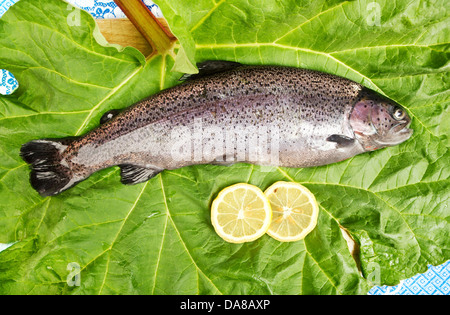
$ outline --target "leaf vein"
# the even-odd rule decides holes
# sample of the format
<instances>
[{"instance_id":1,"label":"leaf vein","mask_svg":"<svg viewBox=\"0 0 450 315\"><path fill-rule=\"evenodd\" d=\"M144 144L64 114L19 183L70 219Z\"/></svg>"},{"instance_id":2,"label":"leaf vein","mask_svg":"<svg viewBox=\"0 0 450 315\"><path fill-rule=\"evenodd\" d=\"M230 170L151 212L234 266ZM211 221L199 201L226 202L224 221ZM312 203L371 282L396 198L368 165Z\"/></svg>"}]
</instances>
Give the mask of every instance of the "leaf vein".
<instances>
[{"instance_id":1,"label":"leaf vein","mask_svg":"<svg viewBox=\"0 0 450 315\"><path fill-rule=\"evenodd\" d=\"M189 251L185 242L182 237L178 228L173 220L167 203L167 199L165 193L165 187L163 182L162 175L159 176L160 181L160 185L163 193L164 202L166 209L167 213L167 217L169 218L180 241L190 259L195 267L197 271L198 274L199 272L203 274L219 293L223 294L222 293L216 286L213 282L199 267Z\"/></svg>"}]
</instances>

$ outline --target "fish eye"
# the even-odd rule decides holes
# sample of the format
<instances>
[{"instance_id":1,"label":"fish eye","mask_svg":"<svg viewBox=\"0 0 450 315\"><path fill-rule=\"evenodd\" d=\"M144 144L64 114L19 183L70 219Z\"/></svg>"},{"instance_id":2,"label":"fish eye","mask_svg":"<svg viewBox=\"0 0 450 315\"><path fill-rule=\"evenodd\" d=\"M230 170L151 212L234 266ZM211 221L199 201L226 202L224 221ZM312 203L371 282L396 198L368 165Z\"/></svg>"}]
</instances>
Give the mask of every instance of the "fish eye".
<instances>
[{"instance_id":1,"label":"fish eye","mask_svg":"<svg viewBox=\"0 0 450 315\"><path fill-rule=\"evenodd\" d=\"M398 108L395 108L393 114L393 118L397 120L402 120L406 115L405 111L400 108L396 107Z\"/></svg>"}]
</instances>

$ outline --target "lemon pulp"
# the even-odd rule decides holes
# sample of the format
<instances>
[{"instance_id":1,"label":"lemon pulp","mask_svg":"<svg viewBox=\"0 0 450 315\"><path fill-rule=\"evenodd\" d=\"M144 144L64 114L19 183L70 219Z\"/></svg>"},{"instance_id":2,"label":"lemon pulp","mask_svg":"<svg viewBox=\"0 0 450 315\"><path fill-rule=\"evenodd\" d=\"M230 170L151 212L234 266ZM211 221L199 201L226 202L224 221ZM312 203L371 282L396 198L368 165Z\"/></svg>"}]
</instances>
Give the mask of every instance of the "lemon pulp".
<instances>
[{"instance_id":1,"label":"lemon pulp","mask_svg":"<svg viewBox=\"0 0 450 315\"><path fill-rule=\"evenodd\" d=\"M272 213L269 201L262 191L258 187L244 183L240 183L228 187L222 190L213 202L211 208L211 221L216 232L220 237L229 242L236 243L249 242L255 240L265 234L270 225L271 221Z\"/></svg>"},{"instance_id":2,"label":"lemon pulp","mask_svg":"<svg viewBox=\"0 0 450 315\"><path fill-rule=\"evenodd\" d=\"M265 193L271 205L272 211L272 221L267 234L276 239L283 242L296 241L303 239L309 233L313 230L317 223L318 214L319 210L318 205L314 196L308 189L299 183L291 182L285 182L281 181L275 183L268 188Z\"/></svg>"}]
</instances>

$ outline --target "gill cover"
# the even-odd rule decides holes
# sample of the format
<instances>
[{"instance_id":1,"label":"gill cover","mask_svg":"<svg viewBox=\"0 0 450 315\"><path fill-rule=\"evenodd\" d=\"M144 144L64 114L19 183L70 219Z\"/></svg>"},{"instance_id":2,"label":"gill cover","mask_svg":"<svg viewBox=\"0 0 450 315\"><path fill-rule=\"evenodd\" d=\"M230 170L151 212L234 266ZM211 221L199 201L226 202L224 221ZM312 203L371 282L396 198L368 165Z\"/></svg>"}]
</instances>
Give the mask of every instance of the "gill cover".
<instances>
[{"instance_id":1,"label":"gill cover","mask_svg":"<svg viewBox=\"0 0 450 315\"><path fill-rule=\"evenodd\" d=\"M384 147L396 145L405 141L412 135L412 130L408 128L411 121L405 110L401 106L394 102L373 91L363 88L360 100L354 106L350 116L350 124L357 140L359 141L366 151L372 151Z\"/></svg>"}]
</instances>

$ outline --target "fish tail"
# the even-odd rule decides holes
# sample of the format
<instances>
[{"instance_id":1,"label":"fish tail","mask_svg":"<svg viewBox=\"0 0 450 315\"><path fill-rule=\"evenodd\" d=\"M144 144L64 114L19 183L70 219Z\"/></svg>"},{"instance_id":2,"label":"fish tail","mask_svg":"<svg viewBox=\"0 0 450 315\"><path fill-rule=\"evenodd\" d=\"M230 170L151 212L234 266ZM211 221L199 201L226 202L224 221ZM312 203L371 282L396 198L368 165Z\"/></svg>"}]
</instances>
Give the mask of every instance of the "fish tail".
<instances>
[{"instance_id":1,"label":"fish tail","mask_svg":"<svg viewBox=\"0 0 450 315\"><path fill-rule=\"evenodd\" d=\"M67 164L63 166L62 162L64 161L62 154L65 150L70 142L74 140L73 138L67 138L65 139L50 139L34 140L22 145L20 155L24 161L30 164L31 173L30 174L30 182L33 188L42 196L50 196L55 195L67 189L75 184L73 180L73 172Z\"/></svg>"}]
</instances>

